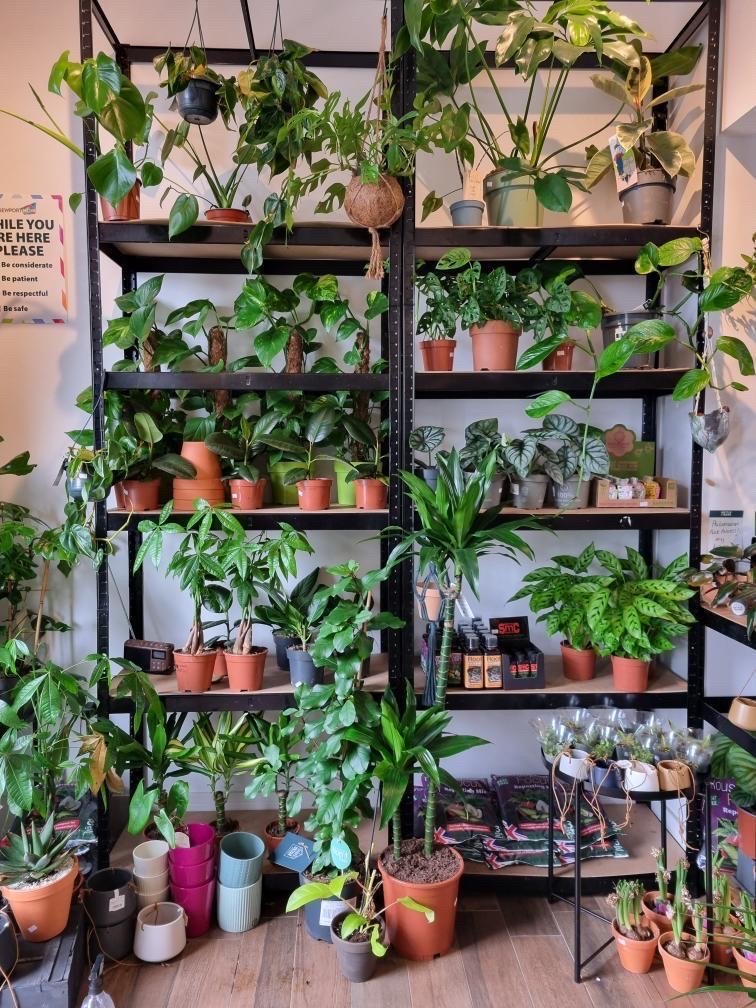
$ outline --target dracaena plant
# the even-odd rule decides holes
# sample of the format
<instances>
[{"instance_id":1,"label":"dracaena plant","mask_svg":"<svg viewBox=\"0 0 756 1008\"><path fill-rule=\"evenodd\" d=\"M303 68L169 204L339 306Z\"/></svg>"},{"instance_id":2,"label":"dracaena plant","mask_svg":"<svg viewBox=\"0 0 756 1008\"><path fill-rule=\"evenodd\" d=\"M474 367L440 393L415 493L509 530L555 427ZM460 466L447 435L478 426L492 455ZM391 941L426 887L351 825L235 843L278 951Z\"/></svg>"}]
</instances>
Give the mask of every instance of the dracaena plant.
<instances>
[{"instance_id":1,"label":"dracaena plant","mask_svg":"<svg viewBox=\"0 0 756 1008\"><path fill-rule=\"evenodd\" d=\"M638 65L629 67L616 62L610 74L595 74L590 77L595 87L621 102L631 113L631 121L616 125L615 132L618 140L625 151L632 151L639 172L659 166L672 178L680 174L690 178L695 166L695 155L682 134L669 130L654 130L654 109L678 97L702 89L704 84L691 84L674 87L659 94L654 94L654 86L672 76L686 76L692 72L699 60L703 47L699 45L672 50L650 59L643 54L640 41L635 41L639 59ZM594 146L587 149L588 164L585 182L590 190L612 167L612 155L608 146L599 150Z\"/></svg>"},{"instance_id":2,"label":"dracaena plant","mask_svg":"<svg viewBox=\"0 0 756 1008\"><path fill-rule=\"evenodd\" d=\"M529 180L534 187L537 200L548 209L562 212L571 209L573 187L583 188L584 170L558 165L555 159L611 126L622 109L598 129L553 149L548 144L550 131L573 66L584 53L595 54L600 61L616 60L629 66L638 66L640 57L630 41L646 34L636 23L599 0L586 0L578 5L556 0L543 12L528 0L511 0L504 5L494 0L463 0L451 5L440 5L434 0L409 0L405 4L405 23L395 45L398 54L413 46L418 54L416 111L418 125L434 122L439 137L435 146L455 156L459 170L485 159L493 169L503 170L515 181ZM487 46L481 31L491 23L502 28L495 42L496 67L512 64L523 85L514 92L523 97L516 108L508 102L485 58ZM486 87L494 97L496 114L504 116L507 128L502 135L487 118L488 90L484 99L481 88ZM423 217L441 205L441 198L432 191L423 202ZM546 71L545 84L538 86L539 71Z\"/></svg>"},{"instance_id":3,"label":"dracaena plant","mask_svg":"<svg viewBox=\"0 0 756 1008\"><path fill-rule=\"evenodd\" d=\"M269 627L274 635L294 636L296 622L302 612L308 609L317 589L321 569L317 567L294 585L290 590L286 590L278 578L267 586L267 603L255 607L255 621Z\"/></svg>"},{"instance_id":4,"label":"dracaena plant","mask_svg":"<svg viewBox=\"0 0 756 1008\"><path fill-rule=\"evenodd\" d=\"M681 576L686 569L687 557L682 555L664 567L655 578L640 553L628 547L624 559L606 550L596 550L596 558L610 576L611 584L597 586L585 602L585 617L597 653L649 661L660 653L674 649L676 638L686 633L694 618L685 604L693 593Z\"/></svg>"},{"instance_id":5,"label":"dracaena plant","mask_svg":"<svg viewBox=\"0 0 756 1008\"><path fill-rule=\"evenodd\" d=\"M572 647L578 649L592 648L593 641L585 616L586 604L596 589L608 587L612 581L612 576L591 573L596 554L595 546L590 544L578 556L562 555L552 557L552 566L538 568L523 576L523 587L509 600L528 599L531 610L538 615L537 622L544 622L549 635L557 635Z\"/></svg>"},{"instance_id":6,"label":"dracaena plant","mask_svg":"<svg viewBox=\"0 0 756 1008\"><path fill-rule=\"evenodd\" d=\"M295 711L282 711L272 723L258 717L252 724L255 750L258 757L252 770L252 777L245 790L245 798L269 797L275 795L277 802L277 816L275 822L275 829L278 836L283 837L287 830L287 819L295 817L302 808L303 791L293 786L298 776L303 756L299 750L303 735L302 722Z\"/></svg>"}]
</instances>

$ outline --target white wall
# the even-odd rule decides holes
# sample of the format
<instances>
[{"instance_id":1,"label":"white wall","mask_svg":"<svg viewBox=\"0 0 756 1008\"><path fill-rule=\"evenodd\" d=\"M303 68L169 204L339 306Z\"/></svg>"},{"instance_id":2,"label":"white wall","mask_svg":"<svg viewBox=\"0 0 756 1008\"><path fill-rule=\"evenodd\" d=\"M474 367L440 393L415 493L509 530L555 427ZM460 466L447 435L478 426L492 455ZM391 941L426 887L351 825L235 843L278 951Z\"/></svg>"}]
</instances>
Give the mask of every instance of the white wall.
<instances>
[{"instance_id":1,"label":"white wall","mask_svg":"<svg viewBox=\"0 0 756 1008\"><path fill-rule=\"evenodd\" d=\"M89 382L88 331L84 219L66 212L67 263L71 309L68 326L1 326L4 353L0 402L0 432L6 439L4 456L28 448L39 467L27 481L0 480L0 497L24 501L50 521L60 516L64 493L49 489L67 443L64 431L78 426L81 416L72 404L77 392ZM6 0L0 12L5 58L0 67L0 89L3 105L36 118L38 111L25 82L30 79L43 90L47 69L63 48L79 53L76 0ZM65 150L29 128L2 117L3 161L0 183L1 192L68 192L82 187L82 167ZM753 224L742 208L753 206L754 137L724 136L720 140L715 252L731 263L748 247ZM705 507L742 506L752 515L754 504L754 440L746 433L753 428L756 394L741 395L733 412L733 432L724 452L706 462ZM539 769L537 749L524 712L458 715L456 726L496 740L481 763L479 755L457 758L451 768L462 774ZM76 627L57 649L63 662L94 648L94 595L91 571L81 567L73 580L55 585L55 612ZM444 422L453 441L460 442L464 426L473 419L497 415L507 433L516 433L525 423L524 402L422 402L417 404L417 422ZM160 576L151 571L146 576L146 635L179 639L184 635L189 610L177 590L165 588ZM607 99L576 73L564 97L564 113L556 125L554 143L575 134L576 124L586 132L606 119ZM686 486L689 454L686 406L665 404L662 417L661 468ZM501 613L529 565L517 566L486 560L481 569L481 614ZM237 293L241 277L169 277L163 290L170 306L206 293L228 308ZM371 567L378 559L377 547L359 534L312 533L319 561L327 564L351 556ZM737 686L751 659L721 638L713 636L709 653L710 688L728 692ZM539 565L561 549L578 550L592 538L616 551L635 539L614 534L570 534L559 539L543 533L529 535ZM577 195L570 222L584 224L622 219L610 180L591 196ZM619 308L629 309L643 301L643 285L638 279L597 279L603 295ZM604 427L620 421L639 431L640 407L632 402L597 402L593 419ZM442 158L420 161L419 200L427 189L453 186L453 168ZM357 95L369 85L369 72L322 72L327 84ZM340 38L368 48L376 43L356 20L356 5L346 5ZM118 30L138 41L149 41L136 7L117 5ZM726 58L737 75L748 63L747 34L728 30ZM115 268L104 263L103 317L112 317L120 280ZM700 98L694 95L676 116L700 143L701 132ZM684 551L688 541L684 532L659 533L660 554L668 558ZM696 178L678 189L678 219L687 221L698 189ZM111 604L113 653L128 632L114 593ZM76 138L79 125L62 101L50 98L50 106ZM112 563L113 575L125 597L126 563L123 549ZM253 213L269 189L250 175L244 184L253 195ZM459 334L458 368L469 366L469 340ZM156 195L146 194L143 216L160 216ZM211 131L221 164L227 141L220 128ZM536 627L533 639L551 654L558 648ZM643 20L657 15L646 4L633 4L632 14ZM152 83L150 67L138 67L135 79L147 88ZM726 0L726 15L735 6L739 16L749 0ZM212 30L219 31L228 6L218 9ZM513 94L510 75L498 75L508 97ZM361 281L347 281L345 290L365 289ZM444 223L447 211L441 209L429 223ZM292 18L287 19L287 34L299 37ZM546 223L565 223L565 218L546 215ZM29 40L34 39L34 60L29 59ZM509 612L523 611L519 602Z\"/></svg>"}]
</instances>

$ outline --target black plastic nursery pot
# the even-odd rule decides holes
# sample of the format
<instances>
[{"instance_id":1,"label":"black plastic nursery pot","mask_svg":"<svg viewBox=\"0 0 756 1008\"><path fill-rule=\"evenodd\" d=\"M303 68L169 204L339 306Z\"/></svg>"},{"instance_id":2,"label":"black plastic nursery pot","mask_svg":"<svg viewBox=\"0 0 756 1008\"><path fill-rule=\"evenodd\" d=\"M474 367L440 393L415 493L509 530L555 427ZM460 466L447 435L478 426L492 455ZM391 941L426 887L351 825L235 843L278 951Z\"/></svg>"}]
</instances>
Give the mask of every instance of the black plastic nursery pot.
<instances>
[{"instance_id":1,"label":"black plastic nursery pot","mask_svg":"<svg viewBox=\"0 0 756 1008\"><path fill-rule=\"evenodd\" d=\"M89 922L97 927L112 927L130 918L134 920L137 909L137 902L132 873L126 869L116 868L108 868L96 872L87 880L84 888L83 901Z\"/></svg>"},{"instance_id":2,"label":"black plastic nursery pot","mask_svg":"<svg viewBox=\"0 0 756 1008\"><path fill-rule=\"evenodd\" d=\"M205 78L191 78L186 87L176 95L177 105L179 113L184 120L194 125L208 125L216 119L218 114L218 84Z\"/></svg>"},{"instance_id":3,"label":"black plastic nursery pot","mask_svg":"<svg viewBox=\"0 0 756 1008\"><path fill-rule=\"evenodd\" d=\"M346 883L342 892L342 898L333 897L325 900L316 900L303 906L305 924L308 934L316 940L332 943L332 936L331 923L340 914L348 912L353 908L345 902L351 900L357 896L359 891L356 882ZM307 875L300 872L300 884L305 884L314 880Z\"/></svg>"},{"instance_id":4,"label":"black plastic nursery pot","mask_svg":"<svg viewBox=\"0 0 756 1008\"><path fill-rule=\"evenodd\" d=\"M289 671L289 665L288 648L292 647L296 642L296 638L289 636L278 635L274 634L273 637L275 648L276 660L278 668L283 671Z\"/></svg>"},{"instance_id":5,"label":"black plastic nursery pot","mask_svg":"<svg viewBox=\"0 0 756 1008\"><path fill-rule=\"evenodd\" d=\"M102 952L106 958L116 961L120 961L130 956L133 948L136 919L136 913L130 917L113 926L90 928L88 945L89 959L93 962L98 953Z\"/></svg>"},{"instance_id":6,"label":"black plastic nursery pot","mask_svg":"<svg viewBox=\"0 0 756 1008\"><path fill-rule=\"evenodd\" d=\"M373 951L369 938L362 941L350 941L342 939L339 934L340 926L348 914L344 911L334 918L331 923L331 940L336 950L337 959L341 972L347 980L357 983L364 982L372 978L377 967L378 958ZM384 932L383 923L379 921L383 938Z\"/></svg>"}]
</instances>

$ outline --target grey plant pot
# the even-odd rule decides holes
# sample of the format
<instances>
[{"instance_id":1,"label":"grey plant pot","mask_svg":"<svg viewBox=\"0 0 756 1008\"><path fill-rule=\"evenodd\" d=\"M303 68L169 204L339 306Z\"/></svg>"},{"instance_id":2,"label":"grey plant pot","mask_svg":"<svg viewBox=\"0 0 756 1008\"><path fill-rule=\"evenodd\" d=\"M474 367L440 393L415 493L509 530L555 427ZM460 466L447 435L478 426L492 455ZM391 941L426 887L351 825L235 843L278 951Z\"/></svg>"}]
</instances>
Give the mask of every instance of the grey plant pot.
<instances>
[{"instance_id":1,"label":"grey plant pot","mask_svg":"<svg viewBox=\"0 0 756 1008\"><path fill-rule=\"evenodd\" d=\"M67 494L70 499L74 501L82 501L84 490L88 483L88 479L81 473L74 477L66 477L65 485Z\"/></svg>"},{"instance_id":2,"label":"grey plant pot","mask_svg":"<svg viewBox=\"0 0 756 1008\"><path fill-rule=\"evenodd\" d=\"M133 947L136 919L136 908L132 916L112 926L90 928L89 945L89 955L91 962L95 959L98 953L102 952L108 959L120 961L126 958L131 954Z\"/></svg>"},{"instance_id":3,"label":"grey plant pot","mask_svg":"<svg viewBox=\"0 0 756 1008\"><path fill-rule=\"evenodd\" d=\"M96 872L87 879L84 887L83 900L86 911L95 927L110 928L136 916L137 906L136 892L132 872L119 868L107 868Z\"/></svg>"},{"instance_id":4,"label":"grey plant pot","mask_svg":"<svg viewBox=\"0 0 756 1008\"><path fill-rule=\"evenodd\" d=\"M453 227L477 227L482 226L485 205L482 201L467 199L464 199L453 202L450 206Z\"/></svg>"},{"instance_id":5,"label":"grey plant pot","mask_svg":"<svg viewBox=\"0 0 756 1008\"><path fill-rule=\"evenodd\" d=\"M0 968L6 975L10 975L16 965L19 953L17 939L13 924L8 914L4 911L0 911Z\"/></svg>"},{"instance_id":6,"label":"grey plant pot","mask_svg":"<svg viewBox=\"0 0 756 1008\"><path fill-rule=\"evenodd\" d=\"M622 338L630 328L638 323L650 320L656 320L660 318L660 313L651 311L636 311L632 312L609 314L602 319L602 330L604 349L614 342ZM653 363L653 354L649 353L632 355L622 369L651 368Z\"/></svg>"},{"instance_id":7,"label":"grey plant pot","mask_svg":"<svg viewBox=\"0 0 756 1008\"><path fill-rule=\"evenodd\" d=\"M488 224L492 227L512 226L519 227L539 227L542 220L542 207L536 198L531 178L527 175L517 176L502 170L495 170L484 178L484 199L486 204Z\"/></svg>"},{"instance_id":8,"label":"grey plant pot","mask_svg":"<svg viewBox=\"0 0 756 1008\"><path fill-rule=\"evenodd\" d=\"M192 124L199 125L208 125L216 119L218 114L218 84L205 78L192 78L184 89L176 95L177 107L182 119Z\"/></svg>"},{"instance_id":9,"label":"grey plant pot","mask_svg":"<svg viewBox=\"0 0 756 1008\"><path fill-rule=\"evenodd\" d=\"M524 479L516 477L511 477L512 501L514 507L527 510L535 510L543 507L549 480L545 475L534 474Z\"/></svg>"},{"instance_id":10,"label":"grey plant pot","mask_svg":"<svg viewBox=\"0 0 756 1008\"><path fill-rule=\"evenodd\" d=\"M340 938L338 932L339 925L346 918L346 911L335 917L331 924L331 931L332 943L336 950L337 960L341 971L344 977L351 982L358 983L371 979L375 972L378 962L378 958L372 951L370 941L354 942L346 941Z\"/></svg>"},{"instance_id":11,"label":"grey plant pot","mask_svg":"<svg viewBox=\"0 0 756 1008\"><path fill-rule=\"evenodd\" d=\"M499 472L494 474L488 491L482 503L482 508L488 508L501 505L503 490L504 473Z\"/></svg>"},{"instance_id":12,"label":"grey plant pot","mask_svg":"<svg viewBox=\"0 0 756 1008\"><path fill-rule=\"evenodd\" d=\"M321 684L323 680L323 669L316 668L312 656L307 652L290 646L288 652L290 677L292 685L306 684L311 685Z\"/></svg>"},{"instance_id":13,"label":"grey plant pot","mask_svg":"<svg viewBox=\"0 0 756 1008\"><path fill-rule=\"evenodd\" d=\"M340 913L349 911L353 908L344 901L354 899L358 893L358 889L354 882L344 885L343 894L343 899L335 898L324 900L317 900L307 904L303 908L305 924L308 934L314 939L330 943L332 942L331 922ZM300 884L304 884L313 880L300 872Z\"/></svg>"},{"instance_id":14,"label":"grey plant pot","mask_svg":"<svg viewBox=\"0 0 756 1008\"><path fill-rule=\"evenodd\" d=\"M221 839L218 873L218 880L225 888L247 888L260 880L266 847L262 838L254 834L245 832L234 832L228 834Z\"/></svg>"},{"instance_id":15,"label":"grey plant pot","mask_svg":"<svg viewBox=\"0 0 756 1008\"><path fill-rule=\"evenodd\" d=\"M560 509L583 509L588 507L591 482L591 478L579 482L577 476L573 476L560 485L552 481L551 486L551 493L554 506Z\"/></svg>"},{"instance_id":16,"label":"grey plant pot","mask_svg":"<svg viewBox=\"0 0 756 1008\"><path fill-rule=\"evenodd\" d=\"M283 671L289 671L289 660L287 650L297 641L294 637L278 635L274 634L273 636L275 647L276 659L278 668Z\"/></svg>"},{"instance_id":17,"label":"grey plant pot","mask_svg":"<svg viewBox=\"0 0 756 1008\"><path fill-rule=\"evenodd\" d=\"M672 212L672 198L675 188L674 182L660 169L638 171L638 182L619 194L623 212L623 222L627 224L650 225L666 225L670 223Z\"/></svg>"},{"instance_id":18,"label":"grey plant pot","mask_svg":"<svg viewBox=\"0 0 756 1008\"><path fill-rule=\"evenodd\" d=\"M435 491L439 476L438 468L434 466L435 467L424 468L420 471L422 472L422 477L431 490Z\"/></svg>"},{"instance_id":19,"label":"grey plant pot","mask_svg":"<svg viewBox=\"0 0 756 1008\"><path fill-rule=\"evenodd\" d=\"M255 927L259 922L261 910L262 880L261 877L254 883L245 887L229 887L220 883L217 887L217 915L218 925L224 932L239 933L247 931Z\"/></svg>"}]
</instances>

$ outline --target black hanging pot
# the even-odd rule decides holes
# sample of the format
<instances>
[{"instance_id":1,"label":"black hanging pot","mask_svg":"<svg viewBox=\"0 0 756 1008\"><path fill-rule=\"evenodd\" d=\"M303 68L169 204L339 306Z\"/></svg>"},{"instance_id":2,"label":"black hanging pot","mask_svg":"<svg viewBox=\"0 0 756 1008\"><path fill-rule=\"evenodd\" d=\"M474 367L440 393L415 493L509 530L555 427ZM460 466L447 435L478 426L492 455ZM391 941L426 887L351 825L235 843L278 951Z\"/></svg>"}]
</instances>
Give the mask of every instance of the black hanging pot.
<instances>
[{"instance_id":1,"label":"black hanging pot","mask_svg":"<svg viewBox=\"0 0 756 1008\"><path fill-rule=\"evenodd\" d=\"M135 918L137 910L137 902L132 873L126 869L116 868L107 868L96 872L90 876L85 885L83 897L84 903L90 922L96 926L109 928L126 920Z\"/></svg>"},{"instance_id":2,"label":"black hanging pot","mask_svg":"<svg viewBox=\"0 0 756 1008\"><path fill-rule=\"evenodd\" d=\"M12 922L9 916L3 909L0 913L0 968L6 976L10 976L17 963L18 957L18 945L15 930Z\"/></svg>"},{"instance_id":3,"label":"black hanging pot","mask_svg":"<svg viewBox=\"0 0 756 1008\"><path fill-rule=\"evenodd\" d=\"M113 926L90 928L89 937L89 956L92 962L101 951L109 960L121 961L131 954L133 947L136 919L136 915L130 917Z\"/></svg>"},{"instance_id":4,"label":"black hanging pot","mask_svg":"<svg viewBox=\"0 0 756 1008\"><path fill-rule=\"evenodd\" d=\"M706 413L689 413L690 424L693 441L712 454L728 438L730 427L729 407L722 407Z\"/></svg>"},{"instance_id":5,"label":"black hanging pot","mask_svg":"<svg viewBox=\"0 0 756 1008\"><path fill-rule=\"evenodd\" d=\"M210 125L218 116L218 83L204 78L198 77L190 79L186 87L176 94L177 105L179 113L184 120L194 125Z\"/></svg>"}]
</instances>

